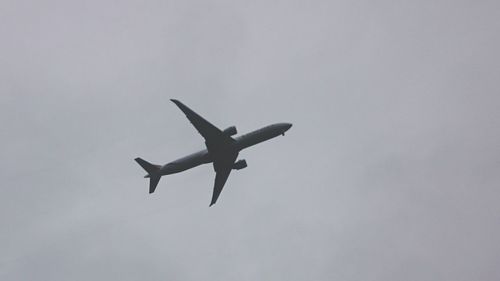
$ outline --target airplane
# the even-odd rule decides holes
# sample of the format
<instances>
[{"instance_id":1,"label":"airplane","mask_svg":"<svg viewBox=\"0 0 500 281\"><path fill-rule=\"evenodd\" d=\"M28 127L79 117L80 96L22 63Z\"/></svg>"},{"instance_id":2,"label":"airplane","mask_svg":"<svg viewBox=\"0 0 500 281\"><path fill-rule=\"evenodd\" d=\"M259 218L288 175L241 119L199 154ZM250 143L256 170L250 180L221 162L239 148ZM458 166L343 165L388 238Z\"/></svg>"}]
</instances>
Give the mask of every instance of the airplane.
<instances>
[{"instance_id":1,"label":"airplane","mask_svg":"<svg viewBox=\"0 0 500 281\"><path fill-rule=\"evenodd\" d=\"M206 120L187 106L175 99L170 100L185 114L188 119L205 140L206 149L194 153L161 166L150 163L140 158L133 159L148 173L145 177L150 179L149 192L150 194L154 192L162 176L178 173L195 167L203 164L212 163L216 173L212 198L210 206L215 204L232 170L239 170L248 166L244 159L236 161L241 150L278 136L283 134L292 127L292 123L276 123L237 137L231 137L237 134L237 130L235 126L228 127L224 130L221 130Z\"/></svg>"}]
</instances>

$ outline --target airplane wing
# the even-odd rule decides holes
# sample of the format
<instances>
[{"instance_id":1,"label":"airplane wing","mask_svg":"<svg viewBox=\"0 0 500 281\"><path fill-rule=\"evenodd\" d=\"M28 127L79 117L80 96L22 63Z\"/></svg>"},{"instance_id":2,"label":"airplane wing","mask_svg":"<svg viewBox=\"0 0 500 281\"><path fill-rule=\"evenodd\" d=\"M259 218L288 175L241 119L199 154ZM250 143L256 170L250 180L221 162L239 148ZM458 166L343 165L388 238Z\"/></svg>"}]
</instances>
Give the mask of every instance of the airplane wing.
<instances>
[{"instance_id":1,"label":"airplane wing","mask_svg":"<svg viewBox=\"0 0 500 281\"><path fill-rule=\"evenodd\" d=\"M212 151L214 159L213 163L216 174L214 185L212 200L210 206L215 204L230 174L238 154L228 148L236 140L225 134L219 129L179 101L174 99L170 100L176 104L179 108L183 112L200 134L204 137L207 148L209 152Z\"/></svg>"},{"instance_id":2,"label":"airplane wing","mask_svg":"<svg viewBox=\"0 0 500 281\"><path fill-rule=\"evenodd\" d=\"M232 169L232 167L225 167L216 172L216 174L214 186L212 199L210 205L211 206L215 204L225 184Z\"/></svg>"},{"instance_id":3,"label":"airplane wing","mask_svg":"<svg viewBox=\"0 0 500 281\"><path fill-rule=\"evenodd\" d=\"M213 193L212 199L210 205L211 206L216 203L217 200L233 168L234 163L238 156L238 152L234 154L230 154L223 157L219 158L213 162L214 170L216 171L216 175L214 184Z\"/></svg>"},{"instance_id":4,"label":"airplane wing","mask_svg":"<svg viewBox=\"0 0 500 281\"><path fill-rule=\"evenodd\" d=\"M234 142L234 139L229 136L225 134L218 128L209 122L185 105L179 101L174 99L171 99L172 102L176 104L179 108L186 116L193 125L206 141L207 147L210 152L210 147L218 146L223 145L228 145Z\"/></svg>"}]
</instances>

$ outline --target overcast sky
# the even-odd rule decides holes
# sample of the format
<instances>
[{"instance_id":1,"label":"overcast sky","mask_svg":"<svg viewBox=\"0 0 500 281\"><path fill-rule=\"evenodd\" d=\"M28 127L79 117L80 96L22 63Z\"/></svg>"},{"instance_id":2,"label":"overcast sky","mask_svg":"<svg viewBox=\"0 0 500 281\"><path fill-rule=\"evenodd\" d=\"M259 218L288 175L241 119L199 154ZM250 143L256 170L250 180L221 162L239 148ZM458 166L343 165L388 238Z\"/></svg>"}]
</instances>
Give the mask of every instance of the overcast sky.
<instances>
[{"instance_id":1,"label":"overcast sky","mask_svg":"<svg viewBox=\"0 0 500 281\"><path fill-rule=\"evenodd\" d=\"M0 182L0 280L344 280L349 281L500 280L500 260L500 1L482 1L68 1L2 0L0 4ZM138 156L160 165L205 147L202 138L169 98L177 98L222 129L235 124L241 134L278 121L295 124L287 134L239 153L249 167L232 173L216 205L209 208L214 177L213 166L207 165L162 178L156 192L150 196L144 171L132 160Z\"/></svg>"}]
</instances>

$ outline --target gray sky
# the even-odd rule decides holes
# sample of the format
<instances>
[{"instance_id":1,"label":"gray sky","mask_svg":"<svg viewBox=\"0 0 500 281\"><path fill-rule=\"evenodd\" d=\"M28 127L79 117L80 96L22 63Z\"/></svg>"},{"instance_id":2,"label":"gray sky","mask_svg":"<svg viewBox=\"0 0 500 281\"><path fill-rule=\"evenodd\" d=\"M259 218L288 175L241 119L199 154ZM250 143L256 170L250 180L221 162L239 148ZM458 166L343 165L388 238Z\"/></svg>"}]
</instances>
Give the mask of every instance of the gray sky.
<instances>
[{"instance_id":1,"label":"gray sky","mask_svg":"<svg viewBox=\"0 0 500 281\"><path fill-rule=\"evenodd\" d=\"M353 280L498 280L500 276L500 109L500 3L496 1L77 1L3 0L0 4L0 142L2 195L0 199L0 280ZM203 147L203 140L169 98L178 98L222 129L233 124L243 133L274 122L291 122L295 125L286 135L242 152L239 157L246 159L250 167L232 174L216 206L208 209L214 177L213 168L208 165L162 179L156 193L149 196L143 171L132 159L138 156L161 165Z\"/></svg>"}]
</instances>

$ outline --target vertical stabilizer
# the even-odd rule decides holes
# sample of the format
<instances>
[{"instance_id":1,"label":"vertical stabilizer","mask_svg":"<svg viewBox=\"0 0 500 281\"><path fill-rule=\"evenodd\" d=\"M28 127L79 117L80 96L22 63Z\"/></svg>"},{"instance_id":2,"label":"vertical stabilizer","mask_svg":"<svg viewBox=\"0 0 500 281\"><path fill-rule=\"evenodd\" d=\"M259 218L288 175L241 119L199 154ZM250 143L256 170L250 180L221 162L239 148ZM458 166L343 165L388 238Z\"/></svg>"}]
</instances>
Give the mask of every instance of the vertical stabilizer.
<instances>
[{"instance_id":1,"label":"vertical stabilizer","mask_svg":"<svg viewBox=\"0 0 500 281\"><path fill-rule=\"evenodd\" d=\"M147 171L148 175L144 176L147 178L151 178L150 179L149 193L153 193L155 191L156 187L158 184L161 177L158 173L161 167L162 166L158 165L152 164L140 158L135 158L135 160L143 169Z\"/></svg>"}]
</instances>

